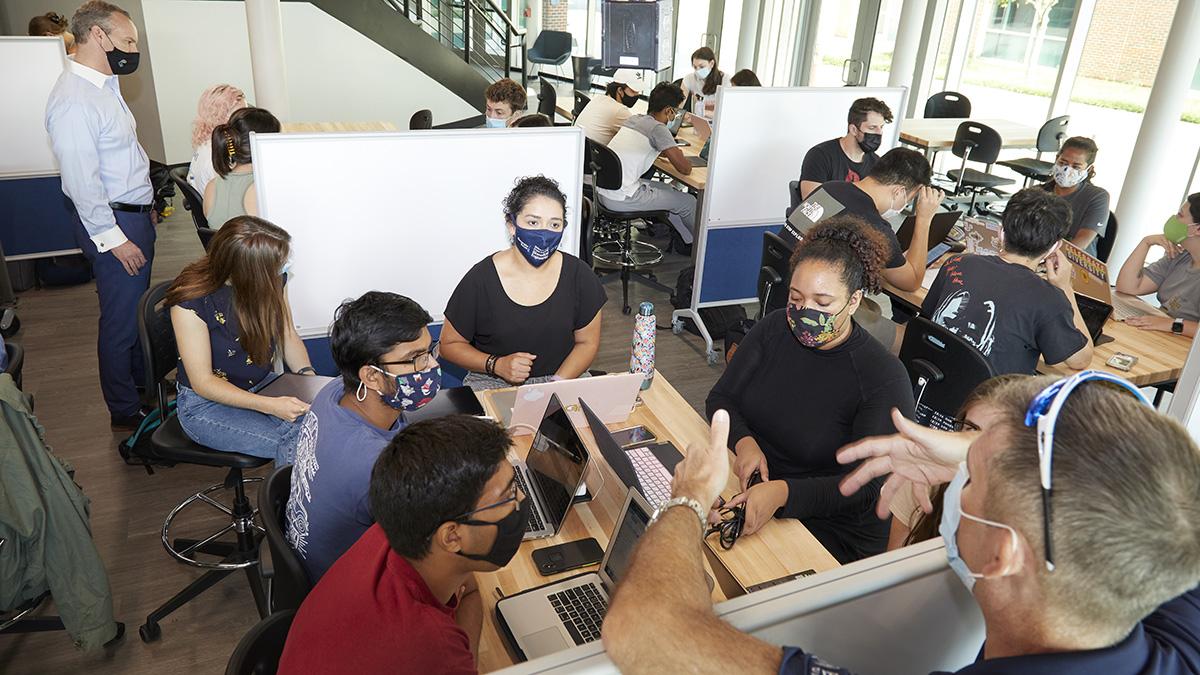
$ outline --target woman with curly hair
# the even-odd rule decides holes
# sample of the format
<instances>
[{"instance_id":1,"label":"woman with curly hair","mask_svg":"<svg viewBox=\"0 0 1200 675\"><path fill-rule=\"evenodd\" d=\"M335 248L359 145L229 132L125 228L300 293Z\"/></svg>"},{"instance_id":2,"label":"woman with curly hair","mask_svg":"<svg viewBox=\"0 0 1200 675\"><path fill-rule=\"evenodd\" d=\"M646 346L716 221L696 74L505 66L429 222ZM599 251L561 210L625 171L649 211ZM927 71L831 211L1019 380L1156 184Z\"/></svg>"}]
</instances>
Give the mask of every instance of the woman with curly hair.
<instances>
[{"instance_id":1,"label":"woman with curly hair","mask_svg":"<svg viewBox=\"0 0 1200 675\"><path fill-rule=\"evenodd\" d=\"M189 168L187 180L202 196L208 184L217 174L212 162L212 152L211 147L212 133L215 128L228 122L230 116L235 110L246 107L245 93L238 88L228 84L218 84L208 88L202 92L197 108L197 115L192 124L192 134L191 141L194 152Z\"/></svg>"},{"instance_id":2,"label":"woman with curly hair","mask_svg":"<svg viewBox=\"0 0 1200 675\"><path fill-rule=\"evenodd\" d=\"M865 293L878 292L889 249L881 234L856 216L838 215L811 229L792 254L788 306L766 316L749 332L705 402L708 415L727 409L731 420L729 441L736 456L734 468L743 490L728 506L746 505L742 536L752 534L774 517L798 518L834 557L843 564L885 551L890 527L874 515L882 479L846 498L839 493L839 480L855 466L840 465L834 457L839 448L865 437L896 433L890 414L894 407L911 419L915 403L908 376L900 361L853 320L860 307Z\"/></svg>"}]
</instances>

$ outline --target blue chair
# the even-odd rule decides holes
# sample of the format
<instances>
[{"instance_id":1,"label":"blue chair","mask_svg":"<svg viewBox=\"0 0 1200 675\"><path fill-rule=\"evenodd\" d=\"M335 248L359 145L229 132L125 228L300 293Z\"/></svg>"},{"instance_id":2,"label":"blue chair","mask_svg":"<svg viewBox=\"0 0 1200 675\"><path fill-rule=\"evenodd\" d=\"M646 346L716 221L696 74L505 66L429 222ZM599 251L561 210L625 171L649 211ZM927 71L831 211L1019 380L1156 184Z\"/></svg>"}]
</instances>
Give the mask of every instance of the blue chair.
<instances>
[{"instance_id":1,"label":"blue chair","mask_svg":"<svg viewBox=\"0 0 1200 675\"><path fill-rule=\"evenodd\" d=\"M533 46L528 50L526 59L530 62L541 65L551 65L557 68L565 63L571 56L573 38L570 33L561 31L543 30L537 37ZM535 77L539 74L535 72Z\"/></svg>"}]
</instances>

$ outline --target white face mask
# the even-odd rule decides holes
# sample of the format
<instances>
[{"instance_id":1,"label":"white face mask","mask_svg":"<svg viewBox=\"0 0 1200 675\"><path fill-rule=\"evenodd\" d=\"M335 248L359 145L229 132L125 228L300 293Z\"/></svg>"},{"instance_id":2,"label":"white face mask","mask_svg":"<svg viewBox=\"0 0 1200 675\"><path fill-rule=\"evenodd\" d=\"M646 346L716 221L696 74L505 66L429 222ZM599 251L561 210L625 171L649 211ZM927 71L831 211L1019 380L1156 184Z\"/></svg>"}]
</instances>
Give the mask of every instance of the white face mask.
<instances>
[{"instance_id":1,"label":"white face mask","mask_svg":"<svg viewBox=\"0 0 1200 675\"><path fill-rule=\"evenodd\" d=\"M1060 187L1069 188L1076 186L1086 178L1088 173L1087 169L1077 169L1071 166L1065 165L1055 164L1054 171L1054 180Z\"/></svg>"},{"instance_id":2,"label":"white face mask","mask_svg":"<svg viewBox=\"0 0 1200 675\"><path fill-rule=\"evenodd\" d=\"M972 572L960 556L956 539L961 517L984 525L1002 528L1008 530L1013 540L1014 549L1017 544L1017 535L1015 530L1007 525L977 517L962 511L961 504L962 491L968 478L966 462L962 462L955 477L948 486L944 494L942 518L939 527L939 533L944 538L949 565L967 588L973 591L976 580L985 577L981 574Z\"/></svg>"},{"instance_id":3,"label":"white face mask","mask_svg":"<svg viewBox=\"0 0 1200 675\"><path fill-rule=\"evenodd\" d=\"M697 68L695 72L698 79L703 80L708 78L712 71L712 66L707 66L698 69Z\"/></svg>"},{"instance_id":4,"label":"white face mask","mask_svg":"<svg viewBox=\"0 0 1200 675\"><path fill-rule=\"evenodd\" d=\"M899 209L894 208L895 197L893 194L889 209L885 210L881 215L885 220L890 219L900 214L907 202L903 200ZM901 199L904 200L905 195L902 194Z\"/></svg>"}]
</instances>

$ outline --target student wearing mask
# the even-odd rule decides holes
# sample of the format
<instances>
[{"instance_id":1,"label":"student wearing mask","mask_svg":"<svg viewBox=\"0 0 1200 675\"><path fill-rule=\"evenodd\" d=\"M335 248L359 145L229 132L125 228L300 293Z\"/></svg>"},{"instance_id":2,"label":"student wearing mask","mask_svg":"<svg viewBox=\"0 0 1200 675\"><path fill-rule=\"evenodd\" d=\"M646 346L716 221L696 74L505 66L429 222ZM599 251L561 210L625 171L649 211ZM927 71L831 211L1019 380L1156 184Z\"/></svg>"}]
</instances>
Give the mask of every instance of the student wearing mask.
<instances>
[{"instance_id":1,"label":"student wearing mask","mask_svg":"<svg viewBox=\"0 0 1200 675\"><path fill-rule=\"evenodd\" d=\"M331 354L341 376L324 387L313 401L299 434L286 514L286 535L313 584L375 522L367 501L371 470L382 448L405 426L404 413L417 410L432 401L440 388L441 372L437 362L438 346L426 328L433 318L412 299L393 293L372 290L357 299L345 301L337 311L330 333Z\"/></svg>"},{"instance_id":2,"label":"student wearing mask","mask_svg":"<svg viewBox=\"0 0 1200 675\"><path fill-rule=\"evenodd\" d=\"M681 85L685 98L691 96L693 103L692 113L711 118L714 112L718 87L730 84L730 76L718 69L715 53L708 47L700 47L691 56L693 71L682 78Z\"/></svg>"},{"instance_id":3,"label":"student wearing mask","mask_svg":"<svg viewBox=\"0 0 1200 675\"><path fill-rule=\"evenodd\" d=\"M1078 136L1066 139L1056 157L1052 179L1041 188L1067 200L1072 210L1073 219L1066 238L1093 256L1097 254L1097 239L1105 234L1108 222L1110 198L1107 191L1093 184L1098 147L1092 139Z\"/></svg>"},{"instance_id":4,"label":"student wearing mask","mask_svg":"<svg viewBox=\"0 0 1200 675\"><path fill-rule=\"evenodd\" d=\"M493 572L507 565L517 552L524 536L529 506L514 480L514 470L506 455L512 441L506 431L493 422L462 414L414 423L397 434L379 456L371 475L369 501L377 521L328 571L303 602L289 630L277 672L364 675L391 673L428 673L472 675L478 671L476 662L484 611L475 572Z\"/></svg>"},{"instance_id":5,"label":"student wearing mask","mask_svg":"<svg viewBox=\"0 0 1200 675\"><path fill-rule=\"evenodd\" d=\"M1123 264L1116 282L1116 291L1133 295L1145 295L1156 293L1161 308L1170 317L1144 316L1127 318L1125 322L1145 330L1158 330L1195 337L1200 316L1200 219L1200 192L1188 196L1177 212L1165 222L1163 234L1147 235L1137 246ZM1165 254L1161 259L1147 266L1144 261L1153 246L1163 247Z\"/></svg>"},{"instance_id":6,"label":"student wearing mask","mask_svg":"<svg viewBox=\"0 0 1200 675\"><path fill-rule=\"evenodd\" d=\"M219 125L213 129L211 158L217 177L205 187L203 209L210 226L216 230L229 220L240 215L257 216L257 193L255 187L251 151L250 133L278 133L282 129L279 120L267 110L260 108L241 108L232 113L227 123Z\"/></svg>"},{"instance_id":7,"label":"student wearing mask","mask_svg":"<svg viewBox=\"0 0 1200 675\"><path fill-rule=\"evenodd\" d=\"M575 126L582 128L586 137L597 143L608 145L623 125L633 114L631 108L638 102L643 86L642 72L630 69L620 69L614 73L612 82L607 85L605 96L593 98L583 109L575 121Z\"/></svg>"},{"instance_id":8,"label":"student wearing mask","mask_svg":"<svg viewBox=\"0 0 1200 675\"><path fill-rule=\"evenodd\" d=\"M895 406L911 416L914 406L912 387L902 363L853 320L865 293L878 290L887 247L879 234L853 216L836 216L812 228L792 255L788 307L770 314L751 329L707 399L705 408L711 418L718 410L727 410L731 421L730 446L737 455L734 468L743 490L728 506L747 505L743 535L751 535L773 517L798 518L832 555L843 564L884 551L888 538L888 525L874 516L879 484L848 498L838 493L838 484L848 469L835 461L836 450L863 437L894 432L890 412ZM756 471L764 482L745 489Z\"/></svg>"},{"instance_id":9,"label":"student wearing mask","mask_svg":"<svg viewBox=\"0 0 1200 675\"><path fill-rule=\"evenodd\" d=\"M956 671L962 675L1013 673L1069 675L1179 675L1195 672L1200 662L1200 504L1200 451L1181 424L1156 412L1123 387L1101 382L1084 382L1071 390L1058 415L1053 443L1052 490L1043 493L1039 476L1038 428L1025 422L1028 413L1044 412L1060 380L1022 376L991 393L985 404L994 422L982 432L947 433L923 428L895 414L898 435L866 440L839 452L839 462L862 462L841 486L847 495L891 472L885 496L914 484L927 488L948 483L940 528L952 570L973 593L985 620L986 640L976 661ZM709 445L693 447L675 472L674 497L643 534L602 626L606 653L625 674L661 672L850 675L847 671L794 647L779 647L742 633L714 616L699 542L708 508L729 480L724 414L716 415ZM1046 521L1043 499L1052 499L1053 517ZM887 515L888 499L879 500L880 516Z\"/></svg>"},{"instance_id":10,"label":"student wearing mask","mask_svg":"<svg viewBox=\"0 0 1200 675\"><path fill-rule=\"evenodd\" d=\"M235 111L246 106L245 96L243 91L229 84L218 84L204 90L198 102L197 115L192 124L192 146L194 151L187 175L187 182L203 196L210 181L217 177L212 150L212 135L215 128L228 122L231 114Z\"/></svg>"},{"instance_id":11,"label":"student wearing mask","mask_svg":"<svg viewBox=\"0 0 1200 675\"><path fill-rule=\"evenodd\" d=\"M510 120L523 114L527 105L527 92L520 84L509 78L502 78L489 86L485 91L486 108L485 113L485 127L490 128L505 128Z\"/></svg>"},{"instance_id":12,"label":"student wearing mask","mask_svg":"<svg viewBox=\"0 0 1200 675\"><path fill-rule=\"evenodd\" d=\"M72 56L75 52L75 37L68 29L68 22L66 18L55 12L48 12L47 14L36 16L31 19L28 25L28 36L42 36L59 37L63 39L66 53Z\"/></svg>"},{"instance_id":13,"label":"student wearing mask","mask_svg":"<svg viewBox=\"0 0 1200 675\"><path fill-rule=\"evenodd\" d=\"M857 216L880 232L887 243L888 256L883 274L884 280L902 290L913 291L920 287L926 268L929 226L944 196L941 191L929 186L931 171L929 163L921 153L907 148L894 148L881 157L867 177L858 182L836 181L824 183L818 188L842 205L845 213ZM903 252L889 220L896 217L915 199L914 213L916 221L909 249ZM799 241L800 235L788 223L779 234L790 243Z\"/></svg>"},{"instance_id":14,"label":"student wearing mask","mask_svg":"<svg viewBox=\"0 0 1200 675\"><path fill-rule=\"evenodd\" d=\"M554 180L540 176L520 178L504 202L504 219L512 246L480 261L460 280L447 305L441 337L442 354L447 361L471 371L463 382L477 390L571 378L583 375L597 354L600 338L601 310L608 297L593 271L579 259L559 250L565 224L566 197Z\"/></svg>"},{"instance_id":15,"label":"student wearing mask","mask_svg":"<svg viewBox=\"0 0 1200 675\"><path fill-rule=\"evenodd\" d=\"M608 144L621 162L622 186L614 190L597 188L596 193L604 206L615 211L667 211L676 236L686 248L694 241L696 199L693 195L671 188L665 184L640 178L649 170L660 155L667 158L680 174L689 175L693 168L680 149L667 125L684 112L679 109L685 96L678 86L668 83L658 83L650 93L647 114L632 115Z\"/></svg>"},{"instance_id":16,"label":"student wearing mask","mask_svg":"<svg viewBox=\"0 0 1200 675\"><path fill-rule=\"evenodd\" d=\"M256 393L274 379L273 364L279 349L288 370L303 375L315 374L302 341L296 332L284 286L290 259L290 235L273 224L251 215L232 219L213 236L207 254L184 268L165 295L179 352L177 411L183 431L195 442L214 449L270 458L282 465L291 463L302 418L310 406L297 398L264 396Z\"/></svg>"},{"instance_id":17,"label":"student wearing mask","mask_svg":"<svg viewBox=\"0 0 1200 675\"><path fill-rule=\"evenodd\" d=\"M805 155L800 176L800 195L805 200L821 184L831 181L857 182L869 174L879 158L876 152L882 144L882 134L885 125L893 122L893 115L889 107L881 100L874 98L862 98L855 101L849 109L847 120L848 125L845 135L813 146Z\"/></svg>"},{"instance_id":18,"label":"student wearing mask","mask_svg":"<svg viewBox=\"0 0 1200 675\"><path fill-rule=\"evenodd\" d=\"M1016 192L1006 207L1002 223L1002 250L998 256L966 254L952 257L941 267L922 305L921 314L964 339L985 357L997 374L1014 373L1033 374L1041 357L1049 364L1063 363L1077 371L1090 365L1095 347L1079 310L1071 284L1072 264L1057 252L1072 217L1067 202L1035 187ZM1044 279L1037 271L1044 264Z\"/></svg>"}]
</instances>

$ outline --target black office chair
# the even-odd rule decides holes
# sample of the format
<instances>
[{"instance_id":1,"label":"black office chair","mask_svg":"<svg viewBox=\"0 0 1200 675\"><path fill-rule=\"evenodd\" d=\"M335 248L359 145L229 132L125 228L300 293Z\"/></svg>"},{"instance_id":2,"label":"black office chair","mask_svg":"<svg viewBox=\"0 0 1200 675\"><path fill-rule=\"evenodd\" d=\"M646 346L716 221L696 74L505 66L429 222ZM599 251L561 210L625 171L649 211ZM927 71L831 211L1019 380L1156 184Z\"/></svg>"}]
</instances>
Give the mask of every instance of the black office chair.
<instances>
[{"instance_id":1,"label":"black office chair","mask_svg":"<svg viewBox=\"0 0 1200 675\"><path fill-rule=\"evenodd\" d=\"M557 68L565 63L571 56L573 38L570 32L547 30L542 30L526 54L526 60L532 63L540 65L551 65ZM535 70L533 77L539 77L539 71Z\"/></svg>"},{"instance_id":2,"label":"black office chair","mask_svg":"<svg viewBox=\"0 0 1200 675\"><path fill-rule=\"evenodd\" d=\"M298 609L312 587L307 574L294 550L285 538L285 513L290 491L290 483L293 465L276 468L260 487L258 498L258 513L265 532L265 538L268 545L268 555L261 556L260 563L261 574L267 585L267 596L269 608L272 613L292 609Z\"/></svg>"},{"instance_id":3,"label":"black office chair","mask_svg":"<svg viewBox=\"0 0 1200 675\"><path fill-rule=\"evenodd\" d=\"M594 218L590 233L595 241L591 250L593 260L601 266L618 270L601 277L602 284L613 278L620 278L622 283L622 312L630 315L629 282L634 281L666 293L673 293L672 289L660 283L651 271L644 274L635 271L659 264L665 255L657 246L637 240L634 236L635 221L667 223L670 228L669 211L616 211L607 209L598 197L593 204ZM585 138L585 154L590 162L596 188L615 190L622 186L622 168L619 158L610 148Z\"/></svg>"},{"instance_id":4,"label":"black office chair","mask_svg":"<svg viewBox=\"0 0 1200 675\"><path fill-rule=\"evenodd\" d=\"M296 610L292 609L271 614L252 627L240 640L227 665L225 675L275 675L286 643L287 636L296 614Z\"/></svg>"},{"instance_id":5,"label":"black office chair","mask_svg":"<svg viewBox=\"0 0 1200 675\"><path fill-rule=\"evenodd\" d=\"M954 430L955 416L962 404L977 385L996 375L991 366L978 350L956 334L922 316L916 316L907 323L899 357L908 372L913 385L916 404L916 421L925 426L945 430Z\"/></svg>"},{"instance_id":6,"label":"black office chair","mask_svg":"<svg viewBox=\"0 0 1200 675\"><path fill-rule=\"evenodd\" d=\"M557 103L557 94L553 86L543 78L539 83L539 91L537 112L545 115L552 120L555 119Z\"/></svg>"},{"instance_id":7,"label":"black office chair","mask_svg":"<svg viewBox=\"0 0 1200 675\"><path fill-rule=\"evenodd\" d=\"M188 165L179 165L171 168L168 173L171 180L182 193L184 201L184 208L190 212L199 238L203 248L207 251L210 241L216 230L210 228L203 211L203 197L187 180Z\"/></svg>"},{"instance_id":8,"label":"black office chair","mask_svg":"<svg viewBox=\"0 0 1200 675\"><path fill-rule=\"evenodd\" d=\"M424 130L431 129L433 124L433 119L431 110L427 109L417 110L410 118L409 125L409 130Z\"/></svg>"},{"instance_id":9,"label":"black office chair","mask_svg":"<svg viewBox=\"0 0 1200 675\"><path fill-rule=\"evenodd\" d=\"M588 95L578 91L574 91L574 106L572 112L573 119L577 118L586 106L590 103L591 99Z\"/></svg>"},{"instance_id":10,"label":"black office chair","mask_svg":"<svg viewBox=\"0 0 1200 675\"><path fill-rule=\"evenodd\" d=\"M22 374L24 359L24 348L19 344L8 340L4 345L8 360L8 364L4 371L12 377L18 389L22 388L23 380Z\"/></svg>"},{"instance_id":11,"label":"black office chair","mask_svg":"<svg viewBox=\"0 0 1200 675\"><path fill-rule=\"evenodd\" d=\"M1039 130L1037 140L1037 153L1035 157L1001 161L996 164L1006 167L1024 177L1026 187L1033 181L1044 182L1049 180L1053 173L1054 163L1041 160L1043 153L1057 153L1063 140L1068 136L1067 131L1070 119L1069 114L1049 119Z\"/></svg>"},{"instance_id":12,"label":"black office chair","mask_svg":"<svg viewBox=\"0 0 1200 675\"><path fill-rule=\"evenodd\" d=\"M790 181L788 185L790 205L785 215L785 219L791 215L803 200L801 194L800 181Z\"/></svg>"},{"instance_id":13,"label":"black office chair","mask_svg":"<svg viewBox=\"0 0 1200 675\"><path fill-rule=\"evenodd\" d=\"M929 97L925 105L924 118L968 118L971 114L971 104L968 98L960 93L949 91L943 91Z\"/></svg>"},{"instance_id":14,"label":"black office chair","mask_svg":"<svg viewBox=\"0 0 1200 675\"><path fill-rule=\"evenodd\" d=\"M760 307L757 319L761 319L771 312L784 307L788 296L788 286L789 264L792 250L778 234L764 231L760 269L757 288Z\"/></svg>"},{"instance_id":15,"label":"black office chair","mask_svg":"<svg viewBox=\"0 0 1200 675\"><path fill-rule=\"evenodd\" d=\"M961 195L965 191L971 194L970 205L966 213L972 215L979 193L989 191L999 194L997 187L1014 184L1014 180L990 174L992 164L996 162L1002 143L1000 135L989 126L972 121L966 121L959 125L951 152L962 160L961 168L948 171L946 177L955 182L954 195ZM967 168L967 161L979 162L985 165L985 172Z\"/></svg>"},{"instance_id":16,"label":"black office chair","mask_svg":"<svg viewBox=\"0 0 1200 675\"><path fill-rule=\"evenodd\" d=\"M258 566L258 552L263 530L255 521L257 514L246 495L245 483L262 482L262 478L243 478L243 470L264 466L272 460L236 453L217 450L197 444L185 434L176 415L172 414L152 434L150 440L154 453L166 461L224 468L229 470L224 480L186 498L169 513L161 529L161 540L168 553L179 562L207 571L164 604L149 614L138 632L145 643L153 642L161 636L160 621L233 572L243 569L246 573L261 617L267 614L266 598ZM162 305L170 280L151 287L140 299L138 321L139 335L144 356L147 395L154 397L160 411L167 412L172 385L166 377L177 366L178 354L168 308ZM171 527L176 517L194 503L206 504L229 517L230 523L204 539L171 539ZM214 499L214 494L231 488L235 497L230 507ZM220 537L230 532L236 533L236 542L220 541Z\"/></svg>"},{"instance_id":17,"label":"black office chair","mask_svg":"<svg viewBox=\"0 0 1200 675\"><path fill-rule=\"evenodd\" d=\"M1100 237L1097 242L1097 258L1103 262L1107 263L1115 243L1119 227L1118 221L1114 213L1110 211L1104 235Z\"/></svg>"}]
</instances>

